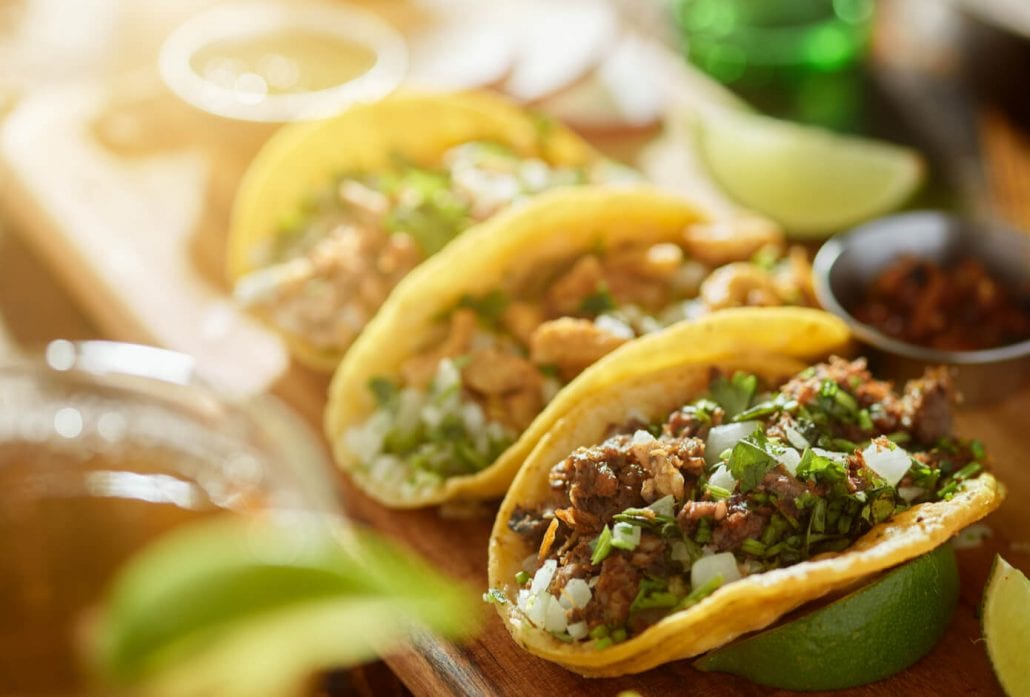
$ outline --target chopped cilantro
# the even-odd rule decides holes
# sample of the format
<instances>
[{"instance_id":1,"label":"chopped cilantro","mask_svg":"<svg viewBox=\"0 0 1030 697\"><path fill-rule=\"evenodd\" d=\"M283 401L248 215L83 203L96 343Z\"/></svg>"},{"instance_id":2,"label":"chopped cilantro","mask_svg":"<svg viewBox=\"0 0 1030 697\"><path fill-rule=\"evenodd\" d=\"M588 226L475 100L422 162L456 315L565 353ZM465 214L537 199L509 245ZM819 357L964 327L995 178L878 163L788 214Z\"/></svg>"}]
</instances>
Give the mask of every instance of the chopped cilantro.
<instances>
[{"instance_id":1,"label":"chopped cilantro","mask_svg":"<svg viewBox=\"0 0 1030 697\"><path fill-rule=\"evenodd\" d=\"M740 492L746 493L758 487L766 473L777 465L777 461L768 450L769 443L767 438L761 430L756 431L738 442L733 448L729 457L728 466L729 471L739 483Z\"/></svg>"},{"instance_id":2,"label":"chopped cilantro","mask_svg":"<svg viewBox=\"0 0 1030 697\"><path fill-rule=\"evenodd\" d=\"M382 408L388 408L393 404L399 392L398 386L390 379L382 376L373 377L369 382L368 386L375 398L377 405Z\"/></svg>"},{"instance_id":3,"label":"chopped cilantro","mask_svg":"<svg viewBox=\"0 0 1030 697\"><path fill-rule=\"evenodd\" d=\"M606 285L602 283L598 285L595 292L585 297L580 304L579 310L583 313L590 316L597 316L613 310L617 307L614 298Z\"/></svg>"},{"instance_id":4,"label":"chopped cilantro","mask_svg":"<svg viewBox=\"0 0 1030 697\"><path fill-rule=\"evenodd\" d=\"M457 306L472 309L483 323L492 326L499 322L509 303L509 298L504 292L498 289L494 289L479 297L468 295L463 296Z\"/></svg>"},{"instance_id":5,"label":"chopped cilantro","mask_svg":"<svg viewBox=\"0 0 1030 697\"><path fill-rule=\"evenodd\" d=\"M721 574L717 574L705 583L691 591L676 607L677 610L686 609L696 604L722 586L724 580Z\"/></svg>"},{"instance_id":6,"label":"chopped cilantro","mask_svg":"<svg viewBox=\"0 0 1030 697\"><path fill-rule=\"evenodd\" d=\"M737 371L729 380L722 376L717 377L710 385L710 390L712 397L724 410L727 416L732 417L745 410L750 406L757 390L758 381L756 376Z\"/></svg>"},{"instance_id":7,"label":"chopped cilantro","mask_svg":"<svg viewBox=\"0 0 1030 697\"><path fill-rule=\"evenodd\" d=\"M775 397L756 404L734 415L730 420L732 422L738 422L767 417L781 411L792 412L798 408L798 402L779 392Z\"/></svg>"},{"instance_id":8,"label":"chopped cilantro","mask_svg":"<svg viewBox=\"0 0 1030 697\"><path fill-rule=\"evenodd\" d=\"M497 588L491 588L483 594L483 601L489 603L499 605L505 605L509 602L502 589Z\"/></svg>"},{"instance_id":9,"label":"chopped cilantro","mask_svg":"<svg viewBox=\"0 0 1030 697\"><path fill-rule=\"evenodd\" d=\"M658 608L671 608L677 605L680 599L673 593L668 590L668 585L665 580L646 578L640 582L637 594L630 607L630 613L642 610Z\"/></svg>"},{"instance_id":10,"label":"chopped cilantro","mask_svg":"<svg viewBox=\"0 0 1030 697\"><path fill-rule=\"evenodd\" d=\"M780 250L777 245L767 244L758 249L751 257L750 262L767 271L772 271L775 267L780 257Z\"/></svg>"},{"instance_id":11,"label":"chopped cilantro","mask_svg":"<svg viewBox=\"0 0 1030 697\"><path fill-rule=\"evenodd\" d=\"M610 553L612 549L612 532L608 525L606 525L593 543L592 548L591 565L599 565Z\"/></svg>"},{"instance_id":12,"label":"chopped cilantro","mask_svg":"<svg viewBox=\"0 0 1030 697\"><path fill-rule=\"evenodd\" d=\"M863 409L858 412L858 425L865 431L873 431L875 427L868 410L867 409Z\"/></svg>"},{"instance_id":13,"label":"chopped cilantro","mask_svg":"<svg viewBox=\"0 0 1030 697\"><path fill-rule=\"evenodd\" d=\"M706 489L713 499L718 500L728 499L731 496L732 492L722 487L708 483L706 485Z\"/></svg>"},{"instance_id":14,"label":"chopped cilantro","mask_svg":"<svg viewBox=\"0 0 1030 697\"><path fill-rule=\"evenodd\" d=\"M766 546L758 540L751 538L746 538L741 544L741 550L742 552L756 556L762 556L766 550Z\"/></svg>"}]
</instances>

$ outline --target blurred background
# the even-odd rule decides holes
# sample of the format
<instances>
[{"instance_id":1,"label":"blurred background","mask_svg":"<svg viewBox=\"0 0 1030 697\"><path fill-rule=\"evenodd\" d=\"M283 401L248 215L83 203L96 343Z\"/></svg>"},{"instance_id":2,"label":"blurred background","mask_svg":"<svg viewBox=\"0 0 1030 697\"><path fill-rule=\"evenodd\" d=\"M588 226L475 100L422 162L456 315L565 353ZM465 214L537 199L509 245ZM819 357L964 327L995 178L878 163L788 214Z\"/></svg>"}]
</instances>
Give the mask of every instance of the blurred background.
<instances>
[{"instance_id":1,"label":"blurred background","mask_svg":"<svg viewBox=\"0 0 1030 697\"><path fill-rule=\"evenodd\" d=\"M33 346L55 336L146 339L209 358L211 369L232 385L250 390L287 370L285 356L272 340L225 302L221 246L234 187L252 155L289 112L262 111L262 102L358 77L389 40L352 18L339 20L352 28L318 45L303 28L239 42L246 7L235 16L199 18L206 47L160 71L157 60L172 30L217 4L203 0L3 0L0 4L0 111L5 131L0 150L0 336L6 346ZM984 212L1027 227L1030 214L1016 184L1027 175L1027 48L1030 20L1026 6L1016 0L846 0L720 1L712 0L463 2L459 0L369 0L321 3L322 8L366 11L397 31L402 55L390 55L374 89L493 87L571 124L608 152L632 162L657 138L672 99L710 101L709 86L648 52L660 46L666 59L684 57L765 113L846 132L870 134L914 145L930 159L930 181L918 202ZM264 357L244 375L234 374L229 357L241 341ZM237 100L235 119L203 94L205 80ZM157 321L144 308L171 297L184 309ZM147 258L185 257L160 269L147 268ZM323 105L328 111L369 94L344 95ZM281 3L295 15L311 3ZM702 172L693 190L706 193ZM125 289L134 289L142 297L126 300Z\"/></svg>"}]
</instances>

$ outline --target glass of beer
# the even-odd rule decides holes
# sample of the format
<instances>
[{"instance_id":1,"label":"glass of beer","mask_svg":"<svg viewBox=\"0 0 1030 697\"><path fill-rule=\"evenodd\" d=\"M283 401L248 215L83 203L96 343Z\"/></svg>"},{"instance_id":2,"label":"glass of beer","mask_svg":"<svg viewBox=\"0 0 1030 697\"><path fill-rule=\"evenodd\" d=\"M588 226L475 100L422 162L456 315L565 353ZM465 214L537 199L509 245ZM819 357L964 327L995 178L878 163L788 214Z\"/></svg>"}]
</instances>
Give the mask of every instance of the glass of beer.
<instances>
[{"instance_id":1,"label":"glass of beer","mask_svg":"<svg viewBox=\"0 0 1030 697\"><path fill-rule=\"evenodd\" d=\"M292 510L340 515L339 503L321 445L308 428L282 404L268 397L244 402L229 399L194 381L189 357L160 349L107 342L54 342L43 360L0 366L0 694L79 696L110 693L92 684L80 653L98 603L118 566L154 538L176 527L216 515L247 515L270 510Z\"/></svg>"}]
</instances>

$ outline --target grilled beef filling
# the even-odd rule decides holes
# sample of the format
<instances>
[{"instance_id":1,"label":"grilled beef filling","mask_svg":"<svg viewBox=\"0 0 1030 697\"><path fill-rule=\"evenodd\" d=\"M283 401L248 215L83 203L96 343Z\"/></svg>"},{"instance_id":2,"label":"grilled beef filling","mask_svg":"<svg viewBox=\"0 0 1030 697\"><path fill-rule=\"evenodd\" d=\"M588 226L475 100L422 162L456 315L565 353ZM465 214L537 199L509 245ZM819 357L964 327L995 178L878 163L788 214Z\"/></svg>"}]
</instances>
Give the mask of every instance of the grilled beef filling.
<instances>
[{"instance_id":1,"label":"grilled beef filling","mask_svg":"<svg viewBox=\"0 0 1030 697\"><path fill-rule=\"evenodd\" d=\"M896 394L888 383L872 379L862 360L851 362L836 358L803 371L772 393L758 394L758 380L751 375L714 376L708 396L674 411L664 422L645 425L638 421L616 428L602 444L579 449L550 470L551 502L534 510L518 509L508 523L535 551L518 576L518 606L535 625L564 640L594 641L598 649L637 633L673 611L690 606L725 583L753 573L797 563L821 552L843 550L874 526L917 503L951 498L962 480L978 475L985 457L979 442L958 440L950 435L952 389L944 369L931 370Z\"/></svg>"}]
</instances>

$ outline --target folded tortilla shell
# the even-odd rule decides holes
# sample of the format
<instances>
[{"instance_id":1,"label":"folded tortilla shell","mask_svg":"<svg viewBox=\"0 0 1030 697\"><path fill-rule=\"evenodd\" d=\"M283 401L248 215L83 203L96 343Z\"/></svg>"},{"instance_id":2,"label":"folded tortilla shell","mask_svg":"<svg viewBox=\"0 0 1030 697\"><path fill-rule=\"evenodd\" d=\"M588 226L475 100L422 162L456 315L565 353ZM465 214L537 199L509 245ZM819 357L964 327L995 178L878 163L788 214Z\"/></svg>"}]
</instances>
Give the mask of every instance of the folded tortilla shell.
<instances>
[{"instance_id":1,"label":"folded tortilla shell","mask_svg":"<svg viewBox=\"0 0 1030 697\"><path fill-rule=\"evenodd\" d=\"M523 157L538 157L554 165L579 166L599 159L599 155L577 136L559 124L529 112L500 97L483 91L453 94L400 94L372 104L354 106L333 119L287 126L276 133L261 150L243 177L233 206L227 253L228 280L234 284L241 276L269 264L268 253L283 221L295 214L310 196L324 188L335 176L350 173L372 173L389 168L397 158L427 167L439 166L441 157L449 149L464 142L483 140L505 144ZM280 331L295 356L308 366L331 372L341 357L340 352L314 347L301 336Z\"/></svg>"},{"instance_id":2,"label":"folded tortilla shell","mask_svg":"<svg viewBox=\"0 0 1030 697\"><path fill-rule=\"evenodd\" d=\"M404 279L352 347L334 375L324 425L338 465L369 494L388 506L403 508L432 505L453 500L491 499L504 494L516 471L535 444L576 403L603 384L621 379L625 364L608 359L629 350L638 369L679 354L663 352L656 347L677 344L679 333L671 328L647 338L643 353L630 349L641 339L627 344L588 369L561 391L514 443L493 464L473 475L451 477L429 487L376 481L360 465L355 453L350 452L341 436L349 429L361 425L375 412L375 401L367 386L374 376L396 377L403 362L422 349L440 315L454 307L465 294L481 295L499 286L506 277L518 276L548 261L595 249L598 244L614 246L628 240L653 243L678 240L685 226L703 219L702 214L682 199L649 187L620 188L578 187L545 193L496 217L465 234ZM733 326L736 332L746 332L754 348L812 359L844 344L850 336L845 324L828 313L800 308L773 308L766 310L745 309L729 311L722 324L712 325L710 317L698 321L689 341L676 349L703 360L739 346L739 333L725 334L721 327ZM762 321L764 311L783 318L774 331L768 331Z\"/></svg>"},{"instance_id":3,"label":"folded tortilla shell","mask_svg":"<svg viewBox=\"0 0 1030 697\"><path fill-rule=\"evenodd\" d=\"M640 347L661 335L639 339L634 351L616 352L593 367L618 378L577 390L579 401L540 439L513 482L499 510L489 546L489 587L503 590L510 601L497 609L515 641L532 653L586 676L614 676L641 672L670 661L694 656L725 644L744 633L762 629L796 607L930 551L998 506L1004 495L1003 487L988 473L967 482L952 500L917 505L888 522L876 526L843 552L824 554L788 567L749 576L719 589L695 606L669 615L628 640L597 651L590 642L565 643L532 625L516 607L514 577L528 555L535 553L506 525L517 505L527 508L549 499L548 471L578 447L602 443L610 426L627 422L630 413L642 412L649 418L664 418L674 409L706 392L712 368L753 372L770 379L785 379L805 366L792 359L760 353L740 315L732 317L720 313L709 317L710 330L722 325L719 336L738 340L737 350L725 350L722 355L680 355L673 341L651 352ZM770 332L790 329L772 315L780 310L758 310L771 316L751 318ZM682 339L696 332L696 327L676 328ZM650 353L650 364L638 359Z\"/></svg>"}]
</instances>

